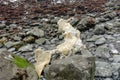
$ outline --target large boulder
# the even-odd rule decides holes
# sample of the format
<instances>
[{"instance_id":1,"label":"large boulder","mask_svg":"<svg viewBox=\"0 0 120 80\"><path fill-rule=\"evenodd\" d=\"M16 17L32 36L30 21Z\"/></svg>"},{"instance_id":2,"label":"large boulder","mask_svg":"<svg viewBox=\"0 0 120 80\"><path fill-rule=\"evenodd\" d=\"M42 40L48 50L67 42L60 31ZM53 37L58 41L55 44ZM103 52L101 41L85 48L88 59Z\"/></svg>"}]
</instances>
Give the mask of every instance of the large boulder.
<instances>
[{"instance_id":1,"label":"large boulder","mask_svg":"<svg viewBox=\"0 0 120 80\"><path fill-rule=\"evenodd\" d=\"M93 57L87 57L79 55L76 55L62 59L53 61L51 64L52 65L46 66L46 67L44 71L45 75L45 76L47 79L48 80L94 80L95 66L95 58Z\"/></svg>"}]
</instances>

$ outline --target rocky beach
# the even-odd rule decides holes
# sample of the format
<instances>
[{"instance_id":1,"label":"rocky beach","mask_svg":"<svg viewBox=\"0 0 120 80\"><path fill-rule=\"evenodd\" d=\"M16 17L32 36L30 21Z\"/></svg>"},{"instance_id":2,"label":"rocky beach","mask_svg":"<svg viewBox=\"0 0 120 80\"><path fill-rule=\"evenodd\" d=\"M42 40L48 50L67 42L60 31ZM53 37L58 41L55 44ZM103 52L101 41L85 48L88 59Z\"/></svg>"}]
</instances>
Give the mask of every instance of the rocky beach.
<instances>
[{"instance_id":1,"label":"rocky beach","mask_svg":"<svg viewBox=\"0 0 120 80\"><path fill-rule=\"evenodd\" d=\"M86 44L86 49L83 49L76 53L71 55L66 58L60 59L60 55L59 53L52 56L50 63L44 69L42 73L42 76L37 80L81 80L79 79L86 80L92 80L92 78L90 79L82 79L80 74L83 74L89 76L90 74L85 70L91 68L92 64L92 61L95 60L95 69L93 72L95 71L94 76L95 80L120 80L120 0L52 0L20 0L12 2L12 0L0 0L0 80L18 80L13 78L13 75L11 75L12 69L14 68L13 65L8 65L9 63L7 61L3 60L3 56L7 56L10 54L15 54L24 58L28 60L32 64L36 63L35 58L34 51L38 48L40 47L45 50L50 50L55 49L56 46L64 42L64 38L62 34L58 29L58 27L57 23L59 19L68 19L72 17L74 17L69 22L75 29L79 30L81 34L80 35L82 41L85 46ZM36 80L36 78L28 76L30 78L27 80ZM32 72L32 76L36 76L35 72L30 71ZM68 71L70 75L68 75L63 71ZM83 73L80 73L81 69L83 69ZM86 66L83 68L81 68L81 65ZM85 56L85 59L82 57L81 56ZM70 68L70 73L68 69L68 68ZM5 66L10 66L8 67L3 67ZM86 58L86 57L90 57L91 58ZM22 79L18 79L19 80L24 80ZM76 78L72 77L76 76Z\"/></svg>"}]
</instances>

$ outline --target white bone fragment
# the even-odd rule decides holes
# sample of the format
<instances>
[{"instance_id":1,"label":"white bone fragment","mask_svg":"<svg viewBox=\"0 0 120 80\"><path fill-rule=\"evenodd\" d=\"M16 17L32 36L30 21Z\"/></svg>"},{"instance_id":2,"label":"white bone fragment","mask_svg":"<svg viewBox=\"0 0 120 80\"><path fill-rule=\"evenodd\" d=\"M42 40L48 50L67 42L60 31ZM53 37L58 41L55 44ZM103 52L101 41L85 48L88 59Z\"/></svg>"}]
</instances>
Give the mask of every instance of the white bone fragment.
<instances>
[{"instance_id":1,"label":"white bone fragment","mask_svg":"<svg viewBox=\"0 0 120 80\"><path fill-rule=\"evenodd\" d=\"M80 32L76 29L73 27L72 26L69 22L69 20L72 20L70 19L67 20L61 19L58 21L59 32L60 31L64 33L62 34L64 37L64 41L63 43L58 45L57 47L56 45L56 48L52 50L47 50L45 51L40 48L39 48L35 50L35 55L36 63L35 65L36 71L40 77L42 71L47 64L49 64L51 57L51 55L57 53L55 52L59 52L61 53L65 56L69 55L67 54L72 54L77 52L78 51L79 51L84 48L85 48L85 45L83 45L82 40L80 38Z\"/></svg>"}]
</instances>

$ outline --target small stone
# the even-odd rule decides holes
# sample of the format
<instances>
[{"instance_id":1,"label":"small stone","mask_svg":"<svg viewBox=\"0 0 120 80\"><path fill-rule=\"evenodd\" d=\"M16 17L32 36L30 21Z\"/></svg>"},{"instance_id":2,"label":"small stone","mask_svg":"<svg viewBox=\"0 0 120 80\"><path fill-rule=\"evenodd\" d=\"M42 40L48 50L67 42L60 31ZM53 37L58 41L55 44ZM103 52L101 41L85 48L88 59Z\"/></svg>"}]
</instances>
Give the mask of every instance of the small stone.
<instances>
[{"instance_id":1,"label":"small stone","mask_svg":"<svg viewBox=\"0 0 120 80\"><path fill-rule=\"evenodd\" d=\"M96 61L95 64L96 62L96 67L95 76L107 77L105 76L110 77L112 76L112 68L110 64L106 62Z\"/></svg>"},{"instance_id":2,"label":"small stone","mask_svg":"<svg viewBox=\"0 0 120 80\"><path fill-rule=\"evenodd\" d=\"M28 44L19 48L19 51L25 52L26 51L32 51L33 49L33 45Z\"/></svg>"},{"instance_id":3,"label":"small stone","mask_svg":"<svg viewBox=\"0 0 120 80\"><path fill-rule=\"evenodd\" d=\"M104 18L108 18L110 20L114 18L114 16L115 18L117 14L115 13L117 12L109 12L111 13L106 13L108 14L104 15Z\"/></svg>"},{"instance_id":4,"label":"small stone","mask_svg":"<svg viewBox=\"0 0 120 80\"><path fill-rule=\"evenodd\" d=\"M16 41L18 42L14 42L13 46L15 46L13 47L17 49L17 50L22 46L24 45L24 42L20 41Z\"/></svg>"},{"instance_id":5,"label":"small stone","mask_svg":"<svg viewBox=\"0 0 120 80\"><path fill-rule=\"evenodd\" d=\"M115 48L113 44L109 44L109 48L112 54L119 54L119 51Z\"/></svg>"},{"instance_id":6,"label":"small stone","mask_svg":"<svg viewBox=\"0 0 120 80\"><path fill-rule=\"evenodd\" d=\"M27 34L32 35L39 37L43 37L44 35L44 31L40 29L36 28L35 28L32 30L27 32Z\"/></svg>"},{"instance_id":7,"label":"small stone","mask_svg":"<svg viewBox=\"0 0 120 80\"><path fill-rule=\"evenodd\" d=\"M93 42L100 38L101 38L101 36L95 35L93 35L92 38L87 39L87 42Z\"/></svg>"},{"instance_id":8,"label":"small stone","mask_svg":"<svg viewBox=\"0 0 120 80\"><path fill-rule=\"evenodd\" d=\"M111 78L105 78L107 79L103 79L106 80L114 80Z\"/></svg>"},{"instance_id":9,"label":"small stone","mask_svg":"<svg viewBox=\"0 0 120 80\"><path fill-rule=\"evenodd\" d=\"M120 55L113 55L114 62L119 63L120 63Z\"/></svg>"},{"instance_id":10,"label":"small stone","mask_svg":"<svg viewBox=\"0 0 120 80\"><path fill-rule=\"evenodd\" d=\"M44 38L40 38L36 40L35 39L35 43L39 45L41 45L45 43L46 41L46 39Z\"/></svg>"},{"instance_id":11,"label":"small stone","mask_svg":"<svg viewBox=\"0 0 120 80\"><path fill-rule=\"evenodd\" d=\"M85 49L81 50L81 54L84 56L92 57L92 55L90 51L88 50L83 50Z\"/></svg>"},{"instance_id":12,"label":"small stone","mask_svg":"<svg viewBox=\"0 0 120 80\"><path fill-rule=\"evenodd\" d=\"M7 38L6 37L2 37L1 39L0 37L0 43L3 44L7 42Z\"/></svg>"},{"instance_id":13,"label":"small stone","mask_svg":"<svg viewBox=\"0 0 120 80\"><path fill-rule=\"evenodd\" d=\"M99 24L101 25L96 25L95 27L94 34L98 35L105 34L105 31L104 24Z\"/></svg>"},{"instance_id":14,"label":"small stone","mask_svg":"<svg viewBox=\"0 0 120 80\"><path fill-rule=\"evenodd\" d=\"M106 41L107 40L103 37L95 41L95 44L98 45L104 44Z\"/></svg>"},{"instance_id":15,"label":"small stone","mask_svg":"<svg viewBox=\"0 0 120 80\"><path fill-rule=\"evenodd\" d=\"M84 18L76 25L79 30L84 31L82 30L87 30L94 27L96 23L94 18L90 17L85 17L87 18Z\"/></svg>"},{"instance_id":16,"label":"small stone","mask_svg":"<svg viewBox=\"0 0 120 80\"><path fill-rule=\"evenodd\" d=\"M26 37L22 40L27 43L31 43L34 42L35 38L33 36L30 36Z\"/></svg>"},{"instance_id":17,"label":"small stone","mask_svg":"<svg viewBox=\"0 0 120 80\"><path fill-rule=\"evenodd\" d=\"M1 24L0 25L0 29L2 29L6 27L7 26L3 23Z\"/></svg>"},{"instance_id":18,"label":"small stone","mask_svg":"<svg viewBox=\"0 0 120 80\"><path fill-rule=\"evenodd\" d=\"M0 48L4 47L2 46L4 45L0 43Z\"/></svg>"},{"instance_id":19,"label":"small stone","mask_svg":"<svg viewBox=\"0 0 120 80\"><path fill-rule=\"evenodd\" d=\"M16 41L20 41L22 38L18 36L13 36L12 38Z\"/></svg>"},{"instance_id":20,"label":"small stone","mask_svg":"<svg viewBox=\"0 0 120 80\"><path fill-rule=\"evenodd\" d=\"M110 30L112 30L114 28L114 24L111 22L112 23L108 22L105 24L105 29Z\"/></svg>"},{"instance_id":21,"label":"small stone","mask_svg":"<svg viewBox=\"0 0 120 80\"><path fill-rule=\"evenodd\" d=\"M4 43L5 47L9 48L13 46L14 44L14 42L8 41L10 42L6 42L5 45Z\"/></svg>"},{"instance_id":22,"label":"small stone","mask_svg":"<svg viewBox=\"0 0 120 80\"><path fill-rule=\"evenodd\" d=\"M11 48L9 49L7 50L11 52L15 51L15 48Z\"/></svg>"},{"instance_id":23,"label":"small stone","mask_svg":"<svg viewBox=\"0 0 120 80\"><path fill-rule=\"evenodd\" d=\"M109 49L107 46L108 45L104 45L100 46L96 49L95 54L96 57L102 58L106 58L106 59L110 58Z\"/></svg>"}]
</instances>

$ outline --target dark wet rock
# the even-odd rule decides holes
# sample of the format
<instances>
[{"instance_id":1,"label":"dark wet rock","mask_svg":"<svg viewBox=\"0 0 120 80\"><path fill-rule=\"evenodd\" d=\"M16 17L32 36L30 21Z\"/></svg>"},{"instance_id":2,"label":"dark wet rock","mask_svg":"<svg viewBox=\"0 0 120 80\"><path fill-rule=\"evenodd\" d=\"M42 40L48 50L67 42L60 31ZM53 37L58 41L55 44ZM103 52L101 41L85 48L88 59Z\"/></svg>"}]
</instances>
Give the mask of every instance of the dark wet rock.
<instances>
[{"instance_id":1,"label":"dark wet rock","mask_svg":"<svg viewBox=\"0 0 120 80\"><path fill-rule=\"evenodd\" d=\"M115 38L111 35L106 35L108 34L104 35L104 37L108 40L115 40Z\"/></svg>"},{"instance_id":2,"label":"dark wet rock","mask_svg":"<svg viewBox=\"0 0 120 80\"><path fill-rule=\"evenodd\" d=\"M35 41L35 38L32 36L28 36L24 38L23 41L27 43L31 43Z\"/></svg>"},{"instance_id":3,"label":"dark wet rock","mask_svg":"<svg viewBox=\"0 0 120 80\"><path fill-rule=\"evenodd\" d=\"M103 37L98 39L95 41L96 46L97 45L101 45L105 43L106 41L107 40Z\"/></svg>"},{"instance_id":4,"label":"dark wet rock","mask_svg":"<svg viewBox=\"0 0 120 80\"><path fill-rule=\"evenodd\" d=\"M93 57L86 57L77 55L75 56L67 57L67 58L59 60L56 60L51 63L51 65L47 66L44 71L45 75L48 80L93 80L94 78L95 66L95 62L94 64L95 58Z\"/></svg>"},{"instance_id":5,"label":"dark wet rock","mask_svg":"<svg viewBox=\"0 0 120 80\"><path fill-rule=\"evenodd\" d=\"M32 51L33 49L33 45L29 44L26 45L19 48L19 51L23 52L28 51Z\"/></svg>"},{"instance_id":6,"label":"dark wet rock","mask_svg":"<svg viewBox=\"0 0 120 80\"><path fill-rule=\"evenodd\" d=\"M46 41L46 39L44 38L40 38L36 40L35 39L35 43L39 45L41 45L45 43Z\"/></svg>"},{"instance_id":7,"label":"dark wet rock","mask_svg":"<svg viewBox=\"0 0 120 80\"><path fill-rule=\"evenodd\" d=\"M27 32L28 35L33 35L39 37L43 37L44 35L44 31L40 29L36 28L33 29Z\"/></svg>"},{"instance_id":8,"label":"dark wet rock","mask_svg":"<svg viewBox=\"0 0 120 80\"><path fill-rule=\"evenodd\" d=\"M102 59L106 58L105 59L111 58L110 57L109 49L106 44L105 45L99 46L98 47L95 52L95 56L99 58L104 58Z\"/></svg>"},{"instance_id":9,"label":"dark wet rock","mask_svg":"<svg viewBox=\"0 0 120 80\"><path fill-rule=\"evenodd\" d=\"M106 62L96 61L95 64L96 62L96 67L95 76L107 77L111 77L112 75L112 68L110 64Z\"/></svg>"},{"instance_id":10,"label":"dark wet rock","mask_svg":"<svg viewBox=\"0 0 120 80\"><path fill-rule=\"evenodd\" d=\"M82 31L87 30L94 27L96 22L95 23L95 19L91 17L86 17L88 18L84 18L76 25L79 30Z\"/></svg>"}]
</instances>

